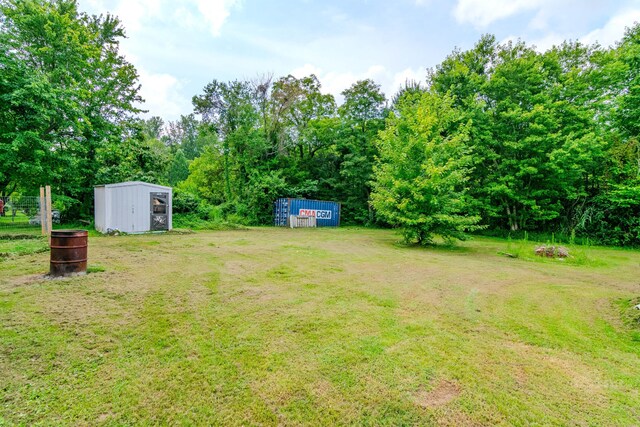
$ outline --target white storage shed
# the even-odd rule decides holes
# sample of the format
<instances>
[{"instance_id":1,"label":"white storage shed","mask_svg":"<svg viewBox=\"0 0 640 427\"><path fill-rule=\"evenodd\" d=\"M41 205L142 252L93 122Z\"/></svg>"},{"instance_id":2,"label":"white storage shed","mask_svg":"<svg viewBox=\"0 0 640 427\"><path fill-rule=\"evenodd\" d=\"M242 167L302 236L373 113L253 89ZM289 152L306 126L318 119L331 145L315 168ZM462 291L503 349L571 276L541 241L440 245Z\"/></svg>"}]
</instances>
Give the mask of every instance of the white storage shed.
<instances>
[{"instance_id":1,"label":"white storage shed","mask_svg":"<svg viewBox=\"0 0 640 427\"><path fill-rule=\"evenodd\" d=\"M95 186L94 191L94 201L95 227L97 231L104 233L114 230L129 233L137 233L172 229L172 188L138 181L127 182Z\"/></svg>"}]
</instances>

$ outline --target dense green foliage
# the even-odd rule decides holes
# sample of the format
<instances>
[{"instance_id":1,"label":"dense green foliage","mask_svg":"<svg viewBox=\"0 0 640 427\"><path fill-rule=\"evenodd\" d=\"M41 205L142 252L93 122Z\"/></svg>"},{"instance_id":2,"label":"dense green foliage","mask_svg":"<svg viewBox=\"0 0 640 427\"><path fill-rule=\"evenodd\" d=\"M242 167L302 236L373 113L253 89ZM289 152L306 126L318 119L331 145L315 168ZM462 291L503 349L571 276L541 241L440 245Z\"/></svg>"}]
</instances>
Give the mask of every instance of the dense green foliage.
<instances>
[{"instance_id":1,"label":"dense green foliage","mask_svg":"<svg viewBox=\"0 0 640 427\"><path fill-rule=\"evenodd\" d=\"M360 81L343 92L345 100L339 109L332 95L321 94L319 80L313 75L299 79L289 75L273 82L269 76L257 81L212 82L205 87L204 93L193 98L196 113L202 116L201 132L212 135L210 146L191 163L189 177L177 187L204 199L209 204L220 206L224 214L238 221L253 224L271 223L273 203L277 197L300 197L337 200L343 203L343 223L374 223L373 212L369 205L369 200L377 134L384 127L385 99L378 86L370 80Z\"/></svg>"},{"instance_id":2,"label":"dense green foliage","mask_svg":"<svg viewBox=\"0 0 640 427\"><path fill-rule=\"evenodd\" d=\"M388 119L386 129L380 133L380 157L375 176L375 191L372 197L373 204L382 218L391 224L402 227L406 241L431 242L435 233L447 239L464 239L466 231L474 229L479 217L465 215L469 208L466 192L472 158L469 151L468 139L470 122L462 122L461 114L452 107L452 99L448 97L439 97L431 93L407 94L399 99L397 115L393 113Z\"/></svg>"},{"instance_id":3,"label":"dense green foliage","mask_svg":"<svg viewBox=\"0 0 640 427\"><path fill-rule=\"evenodd\" d=\"M485 36L469 51L455 51L429 73L427 87L409 83L395 96L390 106L374 81L357 82L343 93L344 101L339 108L331 96L322 94L316 76L299 79L289 76L273 82L268 78L255 82L212 82L194 101L195 111L203 117L202 129L217 136L210 149L191 163L189 177L178 187L220 208L221 215L249 223L270 223L273 199L282 196L341 200L346 223L400 226L406 239L426 243L436 234L449 239L465 237L464 231L485 227L492 230L537 231L585 237L608 244L640 245L640 155L637 126L638 74L640 27L636 27L613 49L567 42L542 54L521 42L500 44L491 36Z\"/></svg>"},{"instance_id":4,"label":"dense green foliage","mask_svg":"<svg viewBox=\"0 0 640 427\"><path fill-rule=\"evenodd\" d=\"M137 100L137 72L118 52L119 41L125 34L117 18L110 15L95 17L79 12L75 0L46 1L42 0L1 0L0 8L0 125L0 193L8 194L15 190L34 191L40 185L51 184L56 194L62 194L75 200L75 212L88 211L91 206L92 186L103 171L105 162L118 163L114 156L128 155L137 149L129 124L137 110L133 105ZM141 164L135 163L136 172L141 170Z\"/></svg>"},{"instance_id":5,"label":"dense green foliage","mask_svg":"<svg viewBox=\"0 0 640 427\"><path fill-rule=\"evenodd\" d=\"M115 16L94 17L79 12L75 0L0 0L0 193L33 193L40 185L49 184L64 201L64 214L71 218L91 214L92 185L127 180L141 180L176 186L176 210L209 221L216 220L250 224L270 224L274 200L279 197L299 197L341 201L342 223L401 227L407 239L428 242L434 234L450 238L464 238L464 232L479 227L491 230L551 232L586 237L608 244L640 245L640 26L628 29L623 39L611 49L568 42L542 53L522 42L501 44L487 34L469 51L454 50L442 63L427 73L427 86L409 82L389 102L374 80L358 81L342 92L341 104L323 91L315 75L302 78L265 76L254 80L210 81L193 99L194 112L167 124L159 117L137 119L137 73L118 52L118 43L125 33Z\"/></svg>"},{"instance_id":6,"label":"dense green foliage","mask_svg":"<svg viewBox=\"0 0 640 427\"><path fill-rule=\"evenodd\" d=\"M556 231L591 236L602 242L618 244L639 244L640 240L637 225L639 197L637 131L627 125L630 121L628 105L634 93L632 58L639 59L636 40L640 27L634 27L615 50L603 50L597 46L584 46L577 43L566 43L541 54L522 43L499 45L492 36L486 36L469 52L453 52L430 76L432 90L442 96L455 96L457 108L472 122L470 147L474 154L474 167L471 177L470 194L484 223L492 228Z\"/></svg>"}]
</instances>

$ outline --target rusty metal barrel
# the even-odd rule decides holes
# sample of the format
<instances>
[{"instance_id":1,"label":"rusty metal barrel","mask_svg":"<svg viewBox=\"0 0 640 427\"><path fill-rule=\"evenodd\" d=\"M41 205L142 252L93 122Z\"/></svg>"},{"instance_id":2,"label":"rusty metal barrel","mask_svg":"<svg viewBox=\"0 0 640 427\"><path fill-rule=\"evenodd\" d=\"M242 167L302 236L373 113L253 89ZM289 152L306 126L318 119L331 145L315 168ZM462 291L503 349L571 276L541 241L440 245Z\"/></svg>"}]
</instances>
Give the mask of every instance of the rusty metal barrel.
<instances>
[{"instance_id":1,"label":"rusty metal barrel","mask_svg":"<svg viewBox=\"0 0 640 427\"><path fill-rule=\"evenodd\" d=\"M87 267L88 232L84 230L51 230L50 249L50 276L63 276L80 273L86 273Z\"/></svg>"}]
</instances>

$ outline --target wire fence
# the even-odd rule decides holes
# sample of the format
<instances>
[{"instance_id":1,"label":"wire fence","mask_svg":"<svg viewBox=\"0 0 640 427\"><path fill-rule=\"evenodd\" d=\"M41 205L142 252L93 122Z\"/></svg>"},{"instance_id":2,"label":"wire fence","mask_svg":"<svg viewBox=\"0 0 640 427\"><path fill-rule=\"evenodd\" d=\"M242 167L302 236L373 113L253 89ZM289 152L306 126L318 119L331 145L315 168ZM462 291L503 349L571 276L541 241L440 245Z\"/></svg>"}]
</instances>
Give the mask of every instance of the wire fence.
<instances>
[{"instance_id":1,"label":"wire fence","mask_svg":"<svg viewBox=\"0 0 640 427\"><path fill-rule=\"evenodd\" d=\"M7 196L5 197L0 197L0 233L10 233L14 231L22 232L31 230L35 232L41 230L41 199L37 196ZM52 217L53 223L59 222L59 214L56 212L52 212Z\"/></svg>"}]
</instances>

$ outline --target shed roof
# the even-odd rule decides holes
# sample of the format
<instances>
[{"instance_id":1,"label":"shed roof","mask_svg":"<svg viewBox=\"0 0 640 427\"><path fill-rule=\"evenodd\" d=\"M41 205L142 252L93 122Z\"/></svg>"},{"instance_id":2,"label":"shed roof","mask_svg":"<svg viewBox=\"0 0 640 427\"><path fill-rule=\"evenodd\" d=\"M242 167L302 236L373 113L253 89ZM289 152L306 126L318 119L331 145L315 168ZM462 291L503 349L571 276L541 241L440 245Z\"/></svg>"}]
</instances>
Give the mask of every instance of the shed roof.
<instances>
[{"instance_id":1,"label":"shed roof","mask_svg":"<svg viewBox=\"0 0 640 427\"><path fill-rule=\"evenodd\" d=\"M98 185L94 187L99 188L97 187L113 188L131 186L144 186L151 187L164 190L172 190L172 188L170 187L153 184L140 181L127 181L127 182L108 184Z\"/></svg>"}]
</instances>

